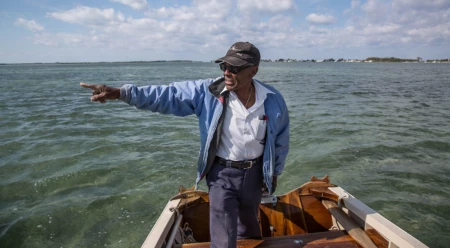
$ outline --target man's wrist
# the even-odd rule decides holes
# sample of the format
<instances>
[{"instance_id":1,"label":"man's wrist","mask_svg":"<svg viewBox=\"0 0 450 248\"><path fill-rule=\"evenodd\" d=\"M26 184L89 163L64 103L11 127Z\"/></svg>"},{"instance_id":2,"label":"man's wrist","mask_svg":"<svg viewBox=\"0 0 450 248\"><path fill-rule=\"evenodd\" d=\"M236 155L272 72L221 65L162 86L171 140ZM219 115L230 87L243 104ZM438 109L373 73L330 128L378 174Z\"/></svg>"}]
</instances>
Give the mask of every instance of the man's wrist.
<instances>
[{"instance_id":1,"label":"man's wrist","mask_svg":"<svg viewBox=\"0 0 450 248\"><path fill-rule=\"evenodd\" d=\"M120 98L120 90L121 92L120 88L113 88L112 93L113 99L115 100L119 100Z\"/></svg>"}]
</instances>

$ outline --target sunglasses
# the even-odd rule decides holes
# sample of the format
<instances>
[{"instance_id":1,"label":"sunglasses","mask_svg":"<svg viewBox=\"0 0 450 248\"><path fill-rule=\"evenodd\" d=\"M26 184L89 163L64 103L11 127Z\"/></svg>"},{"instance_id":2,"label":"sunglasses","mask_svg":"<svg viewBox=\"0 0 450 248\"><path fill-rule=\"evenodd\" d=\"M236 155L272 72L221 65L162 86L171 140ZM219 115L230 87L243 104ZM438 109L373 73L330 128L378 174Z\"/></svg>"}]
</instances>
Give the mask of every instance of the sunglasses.
<instances>
[{"instance_id":1,"label":"sunglasses","mask_svg":"<svg viewBox=\"0 0 450 248\"><path fill-rule=\"evenodd\" d=\"M224 72L227 70L232 73L235 74L236 74L242 70L246 68L250 67L252 66L238 67L237 67L225 64L226 63L220 63L219 65L221 70Z\"/></svg>"}]
</instances>

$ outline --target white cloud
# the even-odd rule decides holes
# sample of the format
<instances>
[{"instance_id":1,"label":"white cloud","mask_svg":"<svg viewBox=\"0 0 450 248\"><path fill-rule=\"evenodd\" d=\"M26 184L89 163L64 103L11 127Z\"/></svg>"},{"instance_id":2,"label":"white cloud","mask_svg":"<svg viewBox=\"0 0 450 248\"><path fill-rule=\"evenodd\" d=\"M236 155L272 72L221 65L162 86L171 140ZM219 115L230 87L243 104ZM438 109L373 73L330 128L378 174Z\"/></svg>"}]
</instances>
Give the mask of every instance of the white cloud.
<instances>
[{"instance_id":1,"label":"white cloud","mask_svg":"<svg viewBox=\"0 0 450 248\"><path fill-rule=\"evenodd\" d=\"M270 12L274 13L286 11L296 9L296 6L293 0L237 0L237 4L238 10L239 10L245 13L246 12L250 13L256 11Z\"/></svg>"},{"instance_id":2,"label":"white cloud","mask_svg":"<svg viewBox=\"0 0 450 248\"><path fill-rule=\"evenodd\" d=\"M125 19L124 15L120 12L116 13L114 9L110 8L106 9L102 9L94 8L83 6L78 7L70 10L64 11L47 13L47 16L70 23L74 24L91 25L97 26L98 25L104 25L123 22Z\"/></svg>"},{"instance_id":3,"label":"white cloud","mask_svg":"<svg viewBox=\"0 0 450 248\"><path fill-rule=\"evenodd\" d=\"M53 34L49 33L39 33L34 36L34 44L38 44L48 46L58 46L59 44L59 42L55 38Z\"/></svg>"},{"instance_id":4,"label":"white cloud","mask_svg":"<svg viewBox=\"0 0 450 248\"><path fill-rule=\"evenodd\" d=\"M202 18L213 19L222 19L226 17L232 10L233 1L231 0L194 0L193 3L193 8L197 15L201 16Z\"/></svg>"},{"instance_id":5,"label":"white cloud","mask_svg":"<svg viewBox=\"0 0 450 248\"><path fill-rule=\"evenodd\" d=\"M315 34L327 34L329 31L329 29L325 28L320 28L316 26L310 26L309 28L309 32Z\"/></svg>"},{"instance_id":6,"label":"white cloud","mask_svg":"<svg viewBox=\"0 0 450 248\"><path fill-rule=\"evenodd\" d=\"M232 9L233 0L194 0L192 6L165 7L162 7L158 9L151 9L145 13L147 17L154 18L159 18L177 20L200 20L202 19L209 22L209 23L217 21L222 20L229 15Z\"/></svg>"},{"instance_id":7,"label":"white cloud","mask_svg":"<svg viewBox=\"0 0 450 248\"><path fill-rule=\"evenodd\" d=\"M101 50L107 53L112 50L116 53L130 54L135 53L142 57L165 53L158 59L181 58L195 59L196 54L214 58L219 50L226 51L232 43L238 40L249 41L267 50L276 49L287 56L294 57L293 52L297 49L314 48L310 51L335 51L345 48L365 47L425 44L450 44L450 11L445 2L438 0L432 3L422 3L418 1L395 0L388 2L384 0L350 1L345 5L351 9L343 11L351 12L350 19L342 20L343 25L321 26L337 22L337 15L313 13L304 18L291 11L297 9L293 0L279 1L193 0L187 5L177 5L158 8L141 8L144 17L129 16L125 17L121 12L111 8L104 9L82 6L63 11L47 13L47 17L82 26L74 32L60 33L41 32L34 35L34 43L43 45L75 48L92 51ZM110 0L129 5L143 1ZM328 13L336 13L326 9L317 7L318 10ZM185 57L190 54L194 57ZM279 56L275 52L273 56ZM151 60L155 57L147 57Z\"/></svg>"},{"instance_id":8,"label":"white cloud","mask_svg":"<svg viewBox=\"0 0 450 248\"><path fill-rule=\"evenodd\" d=\"M18 18L15 23L16 25L24 27L34 32L39 31L43 31L44 29L44 27L33 20L29 21L22 18Z\"/></svg>"},{"instance_id":9,"label":"white cloud","mask_svg":"<svg viewBox=\"0 0 450 248\"><path fill-rule=\"evenodd\" d=\"M361 8L367 15L367 16L371 21L382 22L387 19L386 18L387 14L388 16L388 4L383 3L381 0L369 0L361 6Z\"/></svg>"},{"instance_id":10,"label":"white cloud","mask_svg":"<svg viewBox=\"0 0 450 248\"><path fill-rule=\"evenodd\" d=\"M361 5L359 4L361 4L359 0L352 0L351 3L351 9L355 9Z\"/></svg>"},{"instance_id":11,"label":"white cloud","mask_svg":"<svg viewBox=\"0 0 450 248\"><path fill-rule=\"evenodd\" d=\"M138 10L144 10L149 8L148 4L146 0L110 0L111 2L115 2L123 4L129 6L133 9Z\"/></svg>"},{"instance_id":12,"label":"white cloud","mask_svg":"<svg viewBox=\"0 0 450 248\"><path fill-rule=\"evenodd\" d=\"M170 7L170 8L163 7L159 9L155 9L147 12L146 15L152 18L159 18L184 21L192 20L198 18L198 17L194 11L194 9L184 6L182 6L178 8L174 8Z\"/></svg>"},{"instance_id":13,"label":"white cloud","mask_svg":"<svg viewBox=\"0 0 450 248\"><path fill-rule=\"evenodd\" d=\"M359 6L360 8L361 2L358 0L352 0L350 4L350 8L344 10L343 13L346 14L347 14L358 9Z\"/></svg>"},{"instance_id":14,"label":"white cloud","mask_svg":"<svg viewBox=\"0 0 450 248\"><path fill-rule=\"evenodd\" d=\"M393 0L392 3L393 6L400 9L406 9L427 10L441 10L450 8L450 1L448 0L427 0L429 1L421 0Z\"/></svg>"},{"instance_id":15,"label":"white cloud","mask_svg":"<svg viewBox=\"0 0 450 248\"><path fill-rule=\"evenodd\" d=\"M444 1L440 0L432 1L410 0L394 0L389 3L384 3L378 0L370 0L361 6L364 14L356 18L353 24L356 28L352 35L363 35L367 44L384 45L392 46L402 44L443 44L450 42L450 36L448 30L450 30L450 1Z\"/></svg>"},{"instance_id":16,"label":"white cloud","mask_svg":"<svg viewBox=\"0 0 450 248\"><path fill-rule=\"evenodd\" d=\"M335 22L335 18L333 16L329 15L318 15L314 13L310 13L306 18L307 21L313 24L322 24L326 25L327 24L331 24Z\"/></svg>"},{"instance_id":17,"label":"white cloud","mask_svg":"<svg viewBox=\"0 0 450 248\"><path fill-rule=\"evenodd\" d=\"M377 36L385 34L394 34L401 30L401 26L396 24L391 23L389 24L376 25L370 24L362 30L367 35L375 35Z\"/></svg>"}]
</instances>

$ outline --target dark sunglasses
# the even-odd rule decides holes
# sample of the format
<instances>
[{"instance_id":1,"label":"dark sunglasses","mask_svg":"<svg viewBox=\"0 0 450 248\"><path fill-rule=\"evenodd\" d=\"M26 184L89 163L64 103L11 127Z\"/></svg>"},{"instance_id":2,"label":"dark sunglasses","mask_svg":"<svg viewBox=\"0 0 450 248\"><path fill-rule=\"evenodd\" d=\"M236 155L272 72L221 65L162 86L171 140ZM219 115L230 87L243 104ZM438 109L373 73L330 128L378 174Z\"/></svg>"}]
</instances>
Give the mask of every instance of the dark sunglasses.
<instances>
[{"instance_id":1,"label":"dark sunglasses","mask_svg":"<svg viewBox=\"0 0 450 248\"><path fill-rule=\"evenodd\" d=\"M237 67L225 64L226 63L220 63L219 65L221 70L224 72L227 70L232 73L235 74L236 74L242 70L246 68L250 67L252 66Z\"/></svg>"}]
</instances>

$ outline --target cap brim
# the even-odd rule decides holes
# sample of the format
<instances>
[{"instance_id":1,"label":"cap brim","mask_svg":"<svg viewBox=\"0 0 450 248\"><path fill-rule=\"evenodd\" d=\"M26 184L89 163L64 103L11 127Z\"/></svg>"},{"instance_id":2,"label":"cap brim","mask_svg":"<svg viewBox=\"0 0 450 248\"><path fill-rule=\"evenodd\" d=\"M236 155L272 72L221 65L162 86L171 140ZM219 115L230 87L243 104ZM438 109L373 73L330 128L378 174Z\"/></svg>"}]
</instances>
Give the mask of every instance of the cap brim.
<instances>
[{"instance_id":1,"label":"cap brim","mask_svg":"<svg viewBox=\"0 0 450 248\"><path fill-rule=\"evenodd\" d=\"M251 64L246 61L235 57L227 56L223 56L225 57L220 58L215 61L215 63L220 63L225 62L233 66L243 66L247 64Z\"/></svg>"}]
</instances>

